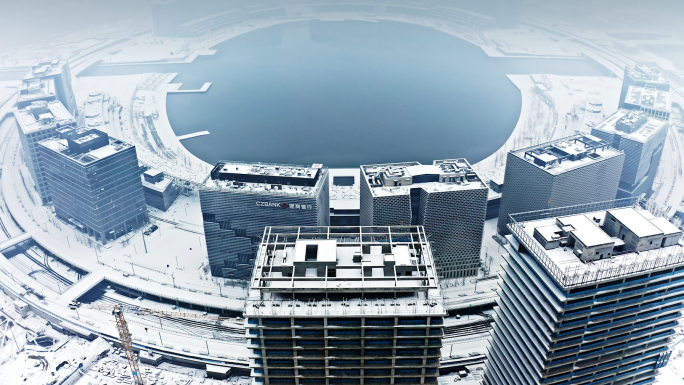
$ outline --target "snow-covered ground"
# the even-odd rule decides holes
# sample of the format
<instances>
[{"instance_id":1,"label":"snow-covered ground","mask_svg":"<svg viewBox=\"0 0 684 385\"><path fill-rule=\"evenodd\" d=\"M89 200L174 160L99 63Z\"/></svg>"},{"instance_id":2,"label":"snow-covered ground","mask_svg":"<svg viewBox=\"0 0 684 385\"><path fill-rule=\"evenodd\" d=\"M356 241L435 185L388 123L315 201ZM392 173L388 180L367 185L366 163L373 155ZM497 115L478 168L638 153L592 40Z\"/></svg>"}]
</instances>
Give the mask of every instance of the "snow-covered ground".
<instances>
[{"instance_id":1,"label":"snow-covered ground","mask_svg":"<svg viewBox=\"0 0 684 385\"><path fill-rule=\"evenodd\" d=\"M241 310L246 295L244 287L209 276L197 191L180 197L166 213L150 208L151 222L160 228L147 238L139 230L104 246L55 218L50 208L40 205L22 156L15 128L10 118L0 125L0 154L3 168L0 218L10 234L0 240L27 232L43 247L90 273L65 289L40 278L34 278L15 261L0 259L0 283L22 291L21 284L47 296L42 305L33 296L30 301L66 321L107 334L116 335L110 314L82 308L76 315L65 306L103 279L149 294L134 300L108 289L107 297L152 308L179 311L172 305L156 301L153 296L171 296L201 306L183 312L203 312L202 305ZM674 68L671 61L600 31L574 28L570 26L529 19L517 29L477 31L454 23L428 18L377 15L378 19L409 22L429 26L476 44L490 56L591 57L614 73L616 77L574 77L538 74L508 76L521 92L523 102L519 120L505 146L475 166L481 173L492 176L501 175L507 151L585 131L617 109L623 66L641 62L656 63L666 69ZM100 107L101 127L116 137L136 144L141 161L193 187L205 177L211 167L188 152L174 134L166 113L166 94L177 87L172 84L175 74L149 74L103 77L73 77L73 88L79 105L91 116ZM0 67L21 67L44 59L70 58L74 75L99 59L106 65L148 62L190 62L199 55L211 54L210 48L220 42L246 32L287 21L304 20L309 16L300 14L295 17L246 22L215 30L196 38L157 38L133 19L100 26L97 30L57 37L51 44L34 45L0 59ZM246 356L246 346L236 341L229 342L203 337L200 329L194 334L183 334L178 326L157 324L157 320L131 316L130 326L137 343L178 351L238 358ZM681 132L672 128L659 170L656 197L667 206L677 208L684 197L684 177L682 173L684 142ZM450 280L442 283L448 306L455 309L494 301L500 278L476 281ZM1 385L52 378L49 370L43 370L25 351L17 355L5 346L0 356ZM57 375L72 370L95 344L75 337L66 337L46 327L46 333L66 342L59 354L45 355L51 369L67 360ZM114 383L126 379L125 361L112 349L105 358L97 360L78 383ZM168 367L162 371L144 366L144 372L153 383L205 383L201 371ZM503 261L499 244L494 240L495 220L487 221L482 255L491 267L490 274L497 274ZM684 358L676 349L669 366L660 370L662 383L683 383ZM485 353L486 343L483 337L449 342L449 352ZM17 81L0 83L0 118L10 111L8 101L16 91ZM45 321L32 314L24 322L38 328L45 327ZM477 383L473 374L461 381ZM359 15L346 14L340 19L353 19ZM74 272L60 271L67 277ZM150 140L153 131L158 140ZM444 378L453 383L454 376Z\"/></svg>"},{"instance_id":2,"label":"snow-covered ground","mask_svg":"<svg viewBox=\"0 0 684 385\"><path fill-rule=\"evenodd\" d=\"M12 299L0 291L0 336L7 336L5 343L0 342L0 385L12 385L22 383L41 385L57 380L57 382L70 378L76 379L75 385L88 385L99 384L108 385L133 383L127 361L122 350L101 338L90 341L76 336L64 334L52 327L50 323L30 312L26 318L22 318L20 313L16 311ZM155 366L140 363L139 366L146 384L171 385L183 384L190 385L215 385L229 383L236 385L246 385L249 381L243 377L231 377L226 381L222 381L206 378L206 371L165 363ZM11 326L4 328L9 319Z\"/></svg>"}]
</instances>

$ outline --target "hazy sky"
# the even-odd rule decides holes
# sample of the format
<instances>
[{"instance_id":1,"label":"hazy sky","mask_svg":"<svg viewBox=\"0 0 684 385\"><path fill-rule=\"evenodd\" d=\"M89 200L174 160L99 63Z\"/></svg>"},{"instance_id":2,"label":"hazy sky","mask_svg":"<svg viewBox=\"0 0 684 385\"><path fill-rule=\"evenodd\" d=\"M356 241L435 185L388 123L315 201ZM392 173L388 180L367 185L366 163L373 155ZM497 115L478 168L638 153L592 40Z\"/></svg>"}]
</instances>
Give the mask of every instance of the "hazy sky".
<instances>
[{"instance_id":1,"label":"hazy sky","mask_svg":"<svg viewBox=\"0 0 684 385\"><path fill-rule=\"evenodd\" d=\"M8 52L29 44L50 41L53 36L76 32L82 29L96 27L101 24L125 18L137 17L141 25L150 24L150 4L153 0L0 0L0 57ZM522 0L522 17L541 17L598 29L622 30L627 31L635 27L640 29L652 27L658 33L665 33L684 42L684 0ZM213 0L179 0L193 2L199 6L204 2ZM493 0L469 0L465 3L490 2ZM220 0L226 2L238 2L243 0Z\"/></svg>"}]
</instances>

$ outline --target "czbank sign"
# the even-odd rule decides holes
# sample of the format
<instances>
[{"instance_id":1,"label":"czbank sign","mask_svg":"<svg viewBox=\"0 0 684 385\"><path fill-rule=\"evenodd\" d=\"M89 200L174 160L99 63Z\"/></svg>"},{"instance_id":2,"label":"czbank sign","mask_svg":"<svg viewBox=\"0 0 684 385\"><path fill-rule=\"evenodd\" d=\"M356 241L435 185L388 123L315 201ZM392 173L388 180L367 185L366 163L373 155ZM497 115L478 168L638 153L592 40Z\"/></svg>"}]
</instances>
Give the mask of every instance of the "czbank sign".
<instances>
[{"instance_id":1,"label":"czbank sign","mask_svg":"<svg viewBox=\"0 0 684 385\"><path fill-rule=\"evenodd\" d=\"M256 206L263 207L269 207L285 209L308 210L312 210L314 205L295 204L291 204L283 202L284 203L256 201Z\"/></svg>"}]
</instances>

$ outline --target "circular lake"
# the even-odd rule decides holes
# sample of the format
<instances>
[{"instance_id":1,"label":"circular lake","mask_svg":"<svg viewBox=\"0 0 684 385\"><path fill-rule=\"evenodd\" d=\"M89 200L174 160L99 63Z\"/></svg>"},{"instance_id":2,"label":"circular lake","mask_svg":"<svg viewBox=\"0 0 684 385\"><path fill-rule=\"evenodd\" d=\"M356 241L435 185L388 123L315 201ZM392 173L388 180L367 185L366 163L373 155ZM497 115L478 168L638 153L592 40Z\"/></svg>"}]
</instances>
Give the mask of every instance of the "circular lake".
<instances>
[{"instance_id":1,"label":"circular lake","mask_svg":"<svg viewBox=\"0 0 684 385\"><path fill-rule=\"evenodd\" d=\"M605 69L593 61L582 59L490 58L478 47L451 35L429 28L405 23L348 21L340 22L311 21L277 25L244 34L217 45L215 56L199 56L192 64L98 68L91 75L142 72L180 72L174 83L183 83L182 89L198 89L205 82L213 82L207 93L168 94L167 105L169 119L177 136L207 130L211 135L184 140L183 145L196 156L211 164L223 159L228 160L299 164L321 163L330 167L357 167L362 164L414 161L431 164L434 159L466 158L473 164L495 152L508 139L518 120L521 106L521 93L505 75L540 73L580 76L585 75L609 75Z\"/></svg>"}]
</instances>

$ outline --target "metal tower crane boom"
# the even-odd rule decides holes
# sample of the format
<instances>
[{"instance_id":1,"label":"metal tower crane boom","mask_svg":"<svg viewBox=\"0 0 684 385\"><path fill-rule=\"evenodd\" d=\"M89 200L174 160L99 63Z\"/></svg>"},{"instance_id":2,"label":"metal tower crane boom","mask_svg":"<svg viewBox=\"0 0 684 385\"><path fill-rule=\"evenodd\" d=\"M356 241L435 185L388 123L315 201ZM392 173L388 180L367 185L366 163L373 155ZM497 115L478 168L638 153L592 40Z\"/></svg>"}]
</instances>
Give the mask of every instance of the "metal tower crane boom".
<instances>
[{"instance_id":1,"label":"metal tower crane boom","mask_svg":"<svg viewBox=\"0 0 684 385\"><path fill-rule=\"evenodd\" d=\"M133 349L132 340L132 336L129 330L128 325L124 317L124 313L129 313L137 315L167 316L179 318L219 322L230 318L204 314L182 313L136 307L114 304L102 304L94 303L82 305L80 302L73 302L68 305L70 309L75 310L82 306L89 309L111 311L115 318L117 330L126 355L135 385L144 385L143 379L138 367L137 358Z\"/></svg>"},{"instance_id":2,"label":"metal tower crane boom","mask_svg":"<svg viewBox=\"0 0 684 385\"><path fill-rule=\"evenodd\" d=\"M128 361L131 372L135 385L144 385L144 383L138 366L137 359L132 346L132 337L122 311L117 307L112 312L116 320L116 327Z\"/></svg>"}]
</instances>

